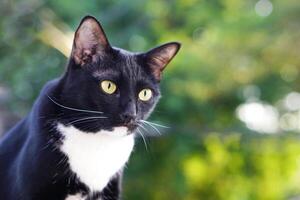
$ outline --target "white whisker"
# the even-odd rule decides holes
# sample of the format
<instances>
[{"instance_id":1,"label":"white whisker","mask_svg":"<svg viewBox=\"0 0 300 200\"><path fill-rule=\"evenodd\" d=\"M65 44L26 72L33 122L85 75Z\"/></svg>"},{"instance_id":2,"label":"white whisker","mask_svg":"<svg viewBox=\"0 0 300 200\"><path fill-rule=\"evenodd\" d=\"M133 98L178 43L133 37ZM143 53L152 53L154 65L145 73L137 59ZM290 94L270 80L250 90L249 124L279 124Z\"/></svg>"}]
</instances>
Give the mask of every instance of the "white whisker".
<instances>
[{"instance_id":1,"label":"white whisker","mask_svg":"<svg viewBox=\"0 0 300 200\"><path fill-rule=\"evenodd\" d=\"M149 133L149 131L144 125L141 121L140 124L138 121L137 123L139 127L140 127L148 133Z\"/></svg>"},{"instance_id":2,"label":"white whisker","mask_svg":"<svg viewBox=\"0 0 300 200\"><path fill-rule=\"evenodd\" d=\"M160 135L161 135L160 131L153 125L148 122L143 120L143 122L149 126L153 129Z\"/></svg>"},{"instance_id":3,"label":"white whisker","mask_svg":"<svg viewBox=\"0 0 300 200\"><path fill-rule=\"evenodd\" d=\"M68 123L67 125L71 125L77 122L78 122L91 119L99 119L108 118L106 117L102 117L99 116L95 117L88 117L80 119L75 120Z\"/></svg>"},{"instance_id":4,"label":"white whisker","mask_svg":"<svg viewBox=\"0 0 300 200\"><path fill-rule=\"evenodd\" d=\"M148 151L148 149L146 141L144 137L144 136L139 128L137 128L138 133L139 133L143 140L145 147L146 151Z\"/></svg>"},{"instance_id":5,"label":"white whisker","mask_svg":"<svg viewBox=\"0 0 300 200\"><path fill-rule=\"evenodd\" d=\"M140 120L140 121L154 125L159 127L166 128L171 128L160 124L159 124L152 122L151 122L144 120Z\"/></svg>"},{"instance_id":6,"label":"white whisker","mask_svg":"<svg viewBox=\"0 0 300 200\"><path fill-rule=\"evenodd\" d=\"M67 109L80 112L86 112L90 113L103 114L103 112L90 110L80 109L69 107L61 104L56 101L49 96L47 94L47 96L52 102L61 107Z\"/></svg>"}]
</instances>

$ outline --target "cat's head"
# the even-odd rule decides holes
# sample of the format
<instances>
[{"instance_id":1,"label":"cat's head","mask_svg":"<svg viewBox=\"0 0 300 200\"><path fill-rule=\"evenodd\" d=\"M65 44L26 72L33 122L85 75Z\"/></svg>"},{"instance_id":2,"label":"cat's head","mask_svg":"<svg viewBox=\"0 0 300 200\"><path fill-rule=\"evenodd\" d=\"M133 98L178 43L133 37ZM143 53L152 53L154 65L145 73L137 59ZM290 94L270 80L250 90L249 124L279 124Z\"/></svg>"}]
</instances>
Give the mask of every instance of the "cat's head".
<instances>
[{"instance_id":1,"label":"cat's head","mask_svg":"<svg viewBox=\"0 0 300 200\"><path fill-rule=\"evenodd\" d=\"M147 118L154 108L160 97L159 83L162 77L162 73L166 66L176 54L180 48L180 44L176 42L168 43L152 49L144 53L133 53L117 48L111 46L99 22L93 17L87 15L81 22L75 34L72 51L65 79L66 81L63 92L64 100L65 103L74 107L103 112L102 116L107 117L102 119L87 120L74 125L82 129L95 132L101 129L112 130L114 127L125 126L132 132L136 127L138 122Z\"/></svg>"}]
</instances>

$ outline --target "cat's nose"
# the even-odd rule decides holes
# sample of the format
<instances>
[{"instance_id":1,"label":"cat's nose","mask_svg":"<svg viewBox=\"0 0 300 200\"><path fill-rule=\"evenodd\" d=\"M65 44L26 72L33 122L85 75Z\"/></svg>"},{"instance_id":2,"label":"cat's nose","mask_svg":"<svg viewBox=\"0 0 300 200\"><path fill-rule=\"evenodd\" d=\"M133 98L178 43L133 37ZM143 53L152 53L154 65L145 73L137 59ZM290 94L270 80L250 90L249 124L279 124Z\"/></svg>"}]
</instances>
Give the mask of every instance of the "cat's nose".
<instances>
[{"instance_id":1,"label":"cat's nose","mask_svg":"<svg viewBox=\"0 0 300 200\"><path fill-rule=\"evenodd\" d=\"M136 116L135 114L131 113L122 113L120 116L122 122L126 124L130 124L135 122Z\"/></svg>"},{"instance_id":2,"label":"cat's nose","mask_svg":"<svg viewBox=\"0 0 300 200\"><path fill-rule=\"evenodd\" d=\"M136 110L136 106L133 100L132 101L131 99L127 101L123 108L123 112L120 113L120 118L123 124L124 123L125 125L129 125L134 123L136 119L136 114L137 114Z\"/></svg>"}]
</instances>

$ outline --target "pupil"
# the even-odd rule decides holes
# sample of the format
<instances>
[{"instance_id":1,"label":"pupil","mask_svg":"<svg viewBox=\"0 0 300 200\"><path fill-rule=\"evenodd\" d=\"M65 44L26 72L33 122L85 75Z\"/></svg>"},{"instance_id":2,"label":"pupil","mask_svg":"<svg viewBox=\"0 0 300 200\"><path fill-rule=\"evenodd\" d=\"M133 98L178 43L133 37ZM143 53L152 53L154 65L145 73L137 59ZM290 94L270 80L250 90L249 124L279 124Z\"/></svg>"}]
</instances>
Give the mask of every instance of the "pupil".
<instances>
[{"instance_id":1,"label":"pupil","mask_svg":"<svg viewBox=\"0 0 300 200\"><path fill-rule=\"evenodd\" d=\"M109 82L108 87L109 90L111 86L111 85Z\"/></svg>"},{"instance_id":2,"label":"pupil","mask_svg":"<svg viewBox=\"0 0 300 200\"><path fill-rule=\"evenodd\" d=\"M146 91L144 91L144 96L146 96Z\"/></svg>"}]
</instances>

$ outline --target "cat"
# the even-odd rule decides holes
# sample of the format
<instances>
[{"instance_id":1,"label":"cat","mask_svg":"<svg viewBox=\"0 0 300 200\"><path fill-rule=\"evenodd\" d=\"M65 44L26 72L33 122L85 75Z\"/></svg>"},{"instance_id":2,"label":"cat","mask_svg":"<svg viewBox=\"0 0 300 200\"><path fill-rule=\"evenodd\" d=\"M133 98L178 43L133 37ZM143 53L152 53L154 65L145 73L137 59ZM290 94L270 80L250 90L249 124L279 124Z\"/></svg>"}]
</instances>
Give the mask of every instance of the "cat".
<instances>
[{"instance_id":1,"label":"cat","mask_svg":"<svg viewBox=\"0 0 300 200\"><path fill-rule=\"evenodd\" d=\"M121 185L123 169L129 158L134 146L134 138L138 127L141 122L149 117L160 97L159 83L162 77L162 72L178 51L181 45L177 42L170 42L152 49L145 53L134 53L111 46L99 22L93 16L87 16L82 19L75 33L72 50L65 73L60 77L49 82L44 86L34 104L30 113L10 130L0 141L0 199L12 200L116 200L121 198Z\"/></svg>"}]
</instances>

